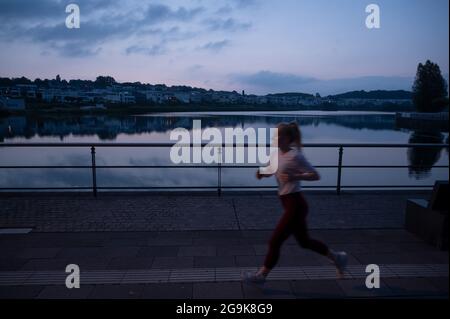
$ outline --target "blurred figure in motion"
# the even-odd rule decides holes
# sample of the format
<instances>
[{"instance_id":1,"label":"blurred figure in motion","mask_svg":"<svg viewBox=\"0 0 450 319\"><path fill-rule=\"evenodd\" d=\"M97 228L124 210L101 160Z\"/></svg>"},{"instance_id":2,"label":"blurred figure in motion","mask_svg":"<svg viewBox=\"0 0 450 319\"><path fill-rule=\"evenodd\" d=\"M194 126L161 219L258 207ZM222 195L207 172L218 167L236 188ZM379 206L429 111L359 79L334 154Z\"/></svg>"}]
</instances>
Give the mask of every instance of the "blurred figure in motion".
<instances>
[{"instance_id":1,"label":"blurred figure in motion","mask_svg":"<svg viewBox=\"0 0 450 319\"><path fill-rule=\"evenodd\" d=\"M277 158L272 157L269 166L258 170L256 176L259 179L275 175L278 185L278 192L282 205L284 209L284 213L278 223L273 233L269 242L269 249L263 265L256 273L246 272L242 274L243 281L250 283L264 283L266 278L278 262L281 247L285 240L292 235L294 235L299 245L304 248L311 250L329 258L332 263L336 266L338 277L343 276L347 263L347 254L344 252L336 252L330 249L323 243L309 237L307 223L308 205L301 191L300 181L316 181L321 178L315 168L307 161L302 152L301 132L296 122L290 123L282 123L277 126L278 130L276 138L278 142L278 154L274 154Z\"/></svg>"}]
</instances>

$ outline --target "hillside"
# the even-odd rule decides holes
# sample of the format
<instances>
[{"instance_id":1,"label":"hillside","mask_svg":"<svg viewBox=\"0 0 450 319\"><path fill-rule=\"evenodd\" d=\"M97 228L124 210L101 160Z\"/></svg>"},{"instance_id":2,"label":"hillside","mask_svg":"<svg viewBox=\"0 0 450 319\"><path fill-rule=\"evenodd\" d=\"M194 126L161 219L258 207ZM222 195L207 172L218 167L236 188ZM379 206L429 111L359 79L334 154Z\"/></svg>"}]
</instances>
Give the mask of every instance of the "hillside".
<instances>
[{"instance_id":1,"label":"hillside","mask_svg":"<svg viewBox=\"0 0 450 319\"><path fill-rule=\"evenodd\" d=\"M341 94L329 96L330 98L337 99L378 99L383 100L383 99L387 100L406 99L412 99L412 92L401 90L390 91L384 90L370 91L366 91L354 91L348 92Z\"/></svg>"}]
</instances>

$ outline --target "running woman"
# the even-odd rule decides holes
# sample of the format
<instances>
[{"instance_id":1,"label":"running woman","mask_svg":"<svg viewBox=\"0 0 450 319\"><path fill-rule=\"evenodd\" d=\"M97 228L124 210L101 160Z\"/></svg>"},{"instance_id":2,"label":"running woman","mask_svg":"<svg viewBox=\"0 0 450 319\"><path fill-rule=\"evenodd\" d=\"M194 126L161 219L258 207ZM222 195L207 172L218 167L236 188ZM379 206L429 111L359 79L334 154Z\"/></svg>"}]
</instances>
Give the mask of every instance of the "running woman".
<instances>
[{"instance_id":1,"label":"running woman","mask_svg":"<svg viewBox=\"0 0 450 319\"><path fill-rule=\"evenodd\" d=\"M290 123L282 123L277 126L278 130L278 146L279 150L278 154L277 169L273 169L273 160L270 162L268 167L258 170L256 176L259 179L275 175L278 185L278 192L282 205L284 209L284 213L274 231L269 242L269 249L262 267L255 273L247 272L242 274L243 280L250 283L256 283L263 284L270 272L278 262L281 247L284 241L293 234L300 246L318 253L328 258L336 267L338 277L342 277L347 264L347 254L344 252L336 252L330 249L323 243L309 237L307 223L308 205L301 191L300 180L315 181L320 180L320 175L312 165L307 161L302 152L301 132L296 122Z\"/></svg>"}]
</instances>

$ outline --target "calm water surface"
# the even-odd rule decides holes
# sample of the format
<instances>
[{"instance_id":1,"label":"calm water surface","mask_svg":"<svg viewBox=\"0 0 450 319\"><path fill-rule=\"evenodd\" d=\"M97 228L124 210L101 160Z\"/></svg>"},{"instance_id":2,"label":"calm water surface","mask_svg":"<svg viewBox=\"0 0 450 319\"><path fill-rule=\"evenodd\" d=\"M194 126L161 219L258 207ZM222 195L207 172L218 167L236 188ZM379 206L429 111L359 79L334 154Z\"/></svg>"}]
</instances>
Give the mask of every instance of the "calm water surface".
<instances>
[{"instance_id":1,"label":"calm water surface","mask_svg":"<svg viewBox=\"0 0 450 319\"><path fill-rule=\"evenodd\" d=\"M223 132L225 127L258 128L274 128L278 122L295 120L301 125L304 143L448 143L448 132L415 131L396 128L395 114L366 112L238 112L166 113L136 116L97 116L40 118L22 117L0 118L0 142L13 143L56 142L60 143L83 142L109 143L170 142L169 136L172 129L182 127L191 130L194 118L202 121L202 128L217 127ZM386 169L343 169L342 182L343 186L378 185L432 185L436 179L448 179L448 168L430 168L434 165L449 165L448 149L383 149L344 149L343 165L414 165L416 168ZM217 186L217 169L135 169L98 169L98 186L103 187L131 186L135 187L200 186ZM0 187L78 187L91 186L91 171L87 169L0 169ZM91 160L89 148L0 148L0 165L90 165ZM97 148L97 165L172 165L169 155L169 149L143 148ZM272 178L259 182L254 177L254 169L222 169L222 185L231 186L276 185ZM336 165L338 161L338 148L305 148L306 155L314 165ZM330 186L336 184L337 172L335 168L320 168L322 181L305 183L305 186Z\"/></svg>"}]
</instances>

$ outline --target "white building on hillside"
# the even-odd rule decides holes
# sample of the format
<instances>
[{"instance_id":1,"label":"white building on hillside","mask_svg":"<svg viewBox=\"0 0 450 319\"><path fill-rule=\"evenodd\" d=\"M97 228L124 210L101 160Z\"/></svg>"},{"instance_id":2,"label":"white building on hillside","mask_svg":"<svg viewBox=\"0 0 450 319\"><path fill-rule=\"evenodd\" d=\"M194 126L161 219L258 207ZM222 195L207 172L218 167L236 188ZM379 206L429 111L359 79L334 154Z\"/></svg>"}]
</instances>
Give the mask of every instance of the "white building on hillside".
<instances>
[{"instance_id":1,"label":"white building on hillside","mask_svg":"<svg viewBox=\"0 0 450 319\"><path fill-rule=\"evenodd\" d=\"M164 103L170 100L173 96L174 95L167 92L151 90L145 92L146 98L146 100L155 103Z\"/></svg>"},{"instance_id":2,"label":"white building on hillside","mask_svg":"<svg viewBox=\"0 0 450 319\"><path fill-rule=\"evenodd\" d=\"M104 100L110 103L117 104L119 103L124 104L135 104L136 102L135 96L132 95L127 92L119 92L117 93L110 93L104 96Z\"/></svg>"},{"instance_id":3,"label":"white building on hillside","mask_svg":"<svg viewBox=\"0 0 450 319\"><path fill-rule=\"evenodd\" d=\"M189 92L174 92L173 95L177 100L183 103L190 103L191 93Z\"/></svg>"},{"instance_id":4,"label":"white building on hillside","mask_svg":"<svg viewBox=\"0 0 450 319\"><path fill-rule=\"evenodd\" d=\"M388 103L399 105L407 104L412 102L412 100L410 99L372 99L352 98L342 98L344 99L339 99L337 102L338 105L349 106L354 106L368 104L379 106Z\"/></svg>"}]
</instances>

